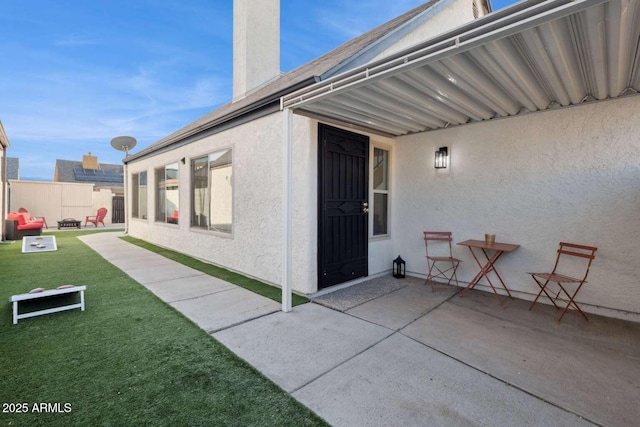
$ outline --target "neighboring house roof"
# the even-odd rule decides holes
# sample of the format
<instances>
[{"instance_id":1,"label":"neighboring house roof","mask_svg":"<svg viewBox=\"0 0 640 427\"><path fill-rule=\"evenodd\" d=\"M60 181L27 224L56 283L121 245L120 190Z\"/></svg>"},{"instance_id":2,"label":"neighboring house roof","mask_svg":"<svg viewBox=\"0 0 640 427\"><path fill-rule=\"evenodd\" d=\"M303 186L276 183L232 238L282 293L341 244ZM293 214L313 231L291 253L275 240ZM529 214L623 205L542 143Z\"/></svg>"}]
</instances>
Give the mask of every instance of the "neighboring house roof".
<instances>
[{"instance_id":1,"label":"neighboring house roof","mask_svg":"<svg viewBox=\"0 0 640 427\"><path fill-rule=\"evenodd\" d=\"M281 76L269 84L251 93L244 98L224 105L135 154L129 156L124 162L128 162L144 156L221 124L272 103L284 95L317 82L324 78L332 75L332 70L341 70L343 63L350 60L356 55L376 43L383 44L383 39L393 32L398 30L410 21L417 18L442 0L432 0L417 7L396 18L389 21L347 42L327 53ZM387 46L381 45L380 50Z\"/></svg>"},{"instance_id":2,"label":"neighboring house roof","mask_svg":"<svg viewBox=\"0 0 640 427\"><path fill-rule=\"evenodd\" d=\"M19 158L11 157L7 157L7 173L6 177L8 181L10 179L17 180L19 179Z\"/></svg>"},{"instance_id":3,"label":"neighboring house roof","mask_svg":"<svg viewBox=\"0 0 640 427\"><path fill-rule=\"evenodd\" d=\"M57 182L64 182L89 183L94 184L96 188L114 188L123 187L123 165L99 163L99 169L84 169L82 161L74 161L57 159L56 164Z\"/></svg>"}]
</instances>

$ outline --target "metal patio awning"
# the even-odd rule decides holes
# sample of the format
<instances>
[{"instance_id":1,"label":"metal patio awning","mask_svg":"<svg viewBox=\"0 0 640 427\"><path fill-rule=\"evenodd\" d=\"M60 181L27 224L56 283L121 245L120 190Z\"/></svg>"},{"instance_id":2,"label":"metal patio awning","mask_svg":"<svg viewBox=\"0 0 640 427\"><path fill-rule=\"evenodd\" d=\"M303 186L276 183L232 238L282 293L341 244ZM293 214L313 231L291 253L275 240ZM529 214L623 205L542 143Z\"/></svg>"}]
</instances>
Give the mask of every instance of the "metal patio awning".
<instances>
[{"instance_id":1,"label":"metal patio awning","mask_svg":"<svg viewBox=\"0 0 640 427\"><path fill-rule=\"evenodd\" d=\"M281 106L312 117L329 119L382 134L396 136L548 109L613 98L640 91L640 0L533 0L518 4L480 19L460 28L395 55L336 76L282 97Z\"/></svg>"}]
</instances>

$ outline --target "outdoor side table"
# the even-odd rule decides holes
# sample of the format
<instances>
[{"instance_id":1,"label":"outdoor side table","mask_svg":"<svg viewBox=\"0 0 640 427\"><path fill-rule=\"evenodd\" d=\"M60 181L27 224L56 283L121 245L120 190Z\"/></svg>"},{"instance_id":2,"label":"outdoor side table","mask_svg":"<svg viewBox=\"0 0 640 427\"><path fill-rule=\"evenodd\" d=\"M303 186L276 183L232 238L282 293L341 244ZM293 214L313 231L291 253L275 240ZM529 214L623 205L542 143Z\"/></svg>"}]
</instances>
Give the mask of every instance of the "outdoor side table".
<instances>
[{"instance_id":1,"label":"outdoor side table","mask_svg":"<svg viewBox=\"0 0 640 427\"><path fill-rule=\"evenodd\" d=\"M488 274L493 271L498 279L502 287L507 293L509 297L513 297L497 270L495 266L496 261L506 252L511 252L519 248L519 245L504 243L498 243L488 244L483 240L467 240L456 244L463 246L467 246L469 249L480 270L474 278L469 283L465 289L461 291L459 295L462 296L469 290L474 288L477 283L484 277L489 284L498 300L500 305L504 307L504 302L497 291ZM483 254L486 261L482 263L474 251L474 248Z\"/></svg>"},{"instance_id":2,"label":"outdoor side table","mask_svg":"<svg viewBox=\"0 0 640 427\"><path fill-rule=\"evenodd\" d=\"M58 225L58 229L65 228L76 228L76 226L79 230L81 227L81 222L82 221L71 218L67 218L60 221L57 221Z\"/></svg>"}]
</instances>

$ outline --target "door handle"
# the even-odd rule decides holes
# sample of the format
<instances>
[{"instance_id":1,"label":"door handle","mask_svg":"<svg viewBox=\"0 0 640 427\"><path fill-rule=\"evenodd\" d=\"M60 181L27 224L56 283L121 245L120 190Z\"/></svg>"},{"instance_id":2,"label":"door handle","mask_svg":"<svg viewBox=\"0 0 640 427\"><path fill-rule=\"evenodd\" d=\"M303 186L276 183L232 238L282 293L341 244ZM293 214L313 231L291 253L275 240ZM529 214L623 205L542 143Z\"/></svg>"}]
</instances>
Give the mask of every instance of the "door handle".
<instances>
[{"instance_id":1,"label":"door handle","mask_svg":"<svg viewBox=\"0 0 640 427\"><path fill-rule=\"evenodd\" d=\"M368 205L368 203L367 202L363 202L362 206L363 210L362 208L363 213L365 213L365 214L369 212Z\"/></svg>"}]
</instances>

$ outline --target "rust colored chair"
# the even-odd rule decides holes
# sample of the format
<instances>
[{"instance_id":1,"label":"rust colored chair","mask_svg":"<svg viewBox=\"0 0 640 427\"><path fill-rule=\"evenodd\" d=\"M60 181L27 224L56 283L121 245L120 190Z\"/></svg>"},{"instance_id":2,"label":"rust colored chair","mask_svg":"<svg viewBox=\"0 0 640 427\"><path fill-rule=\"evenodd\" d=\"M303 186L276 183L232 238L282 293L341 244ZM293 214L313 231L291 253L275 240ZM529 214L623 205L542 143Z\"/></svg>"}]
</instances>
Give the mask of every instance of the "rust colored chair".
<instances>
[{"instance_id":1,"label":"rust colored chair","mask_svg":"<svg viewBox=\"0 0 640 427\"><path fill-rule=\"evenodd\" d=\"M549 273L529 273L540 288L540 291L530 306L529 310L531 310L540 296L544 293L558 311L561 308L555 303L561 295L569 299L566 306L557 320L559 323L570 307L574 308L589 322L588 318L575 301L577 295L582 286L586 281L592 261L595 257L596 247L587 246L563 242L560 242L556 260L553 270ZM559 269L569 269L570 267L572 276L559 273ZM571 294L567 290L568 285L576 286L575 291ZM549 285L554 283L557 285L558 289L554 291L549 290ZM555 293L554 298L550 295Z\"/></svg>"},{"instance_id":2,"label":"rust colored chair","mask_svg":"<svg viewBox=\"0 0 640 427\"><path fill-rule=\"evenodd\" d=\"M108 211L105 207L98 209L97 214L94 216L86 216L85 221L85 227L86 229L87 223L93 223L97 229L99 223L103 223L101 224L106 227L104 220Z\"/></svg>"},{"instance_id":3,"label":"rust colored chair","mask_svg":"<svg viewBox=\"0 0 640 427\"><path fill-rule=\"evenodd\" d=\"M451 245L452 237L452 232L432 231L423 231L425 245L426 255L428 266L428 274L425 283L430 282L433 291L435 291L435 279L438 278L447 280L447 285L450 285L452 280L455 280L456 286L459 286L456 274L457 269L461 260L452 256L452 249ZM438 254L434 255L433 245L437 245L443 247L442 243L448 243L448 252L444 249L440 249ZM432 254L429 253L430 244L432 248Z\"/></svg>"}]
</instances>

